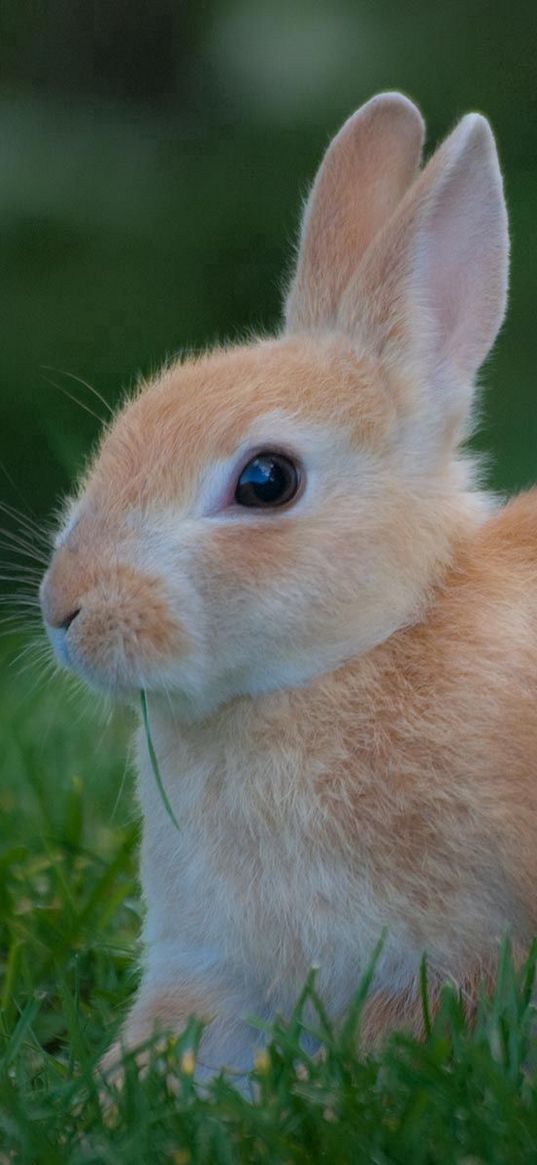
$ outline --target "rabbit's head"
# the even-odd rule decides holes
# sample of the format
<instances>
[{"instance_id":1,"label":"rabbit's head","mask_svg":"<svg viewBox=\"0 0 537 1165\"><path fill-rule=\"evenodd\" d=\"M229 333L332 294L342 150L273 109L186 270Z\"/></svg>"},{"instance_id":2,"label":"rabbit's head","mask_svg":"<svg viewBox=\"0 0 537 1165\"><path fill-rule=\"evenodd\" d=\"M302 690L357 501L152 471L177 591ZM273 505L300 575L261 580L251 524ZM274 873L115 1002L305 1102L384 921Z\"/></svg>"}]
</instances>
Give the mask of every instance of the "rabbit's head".
<instances>
[{"instance_id":1,"label":"rabbit's head","mask_svg":"<svg viewBox=\"0 0 537 1165\"><path fill-rule=\"evenodd\" d=\"M492 345L504 313L507 275L507 228L500 173L491 129L479 114L465 117L421 172L419 167L423 127L419 111L403 96L388 93L372 100L348 120L327 151L306 206L296 267L287 298L282 335L171 365L119 412L67 513L41 593L43 612L58 658L95 685L127 695L142 687L169 695L199 716L238 694L253 694L301 684L383 641L399 628L421 617L428 594L448 563L453 540L481 506L457 448L468 431L474 376Z\"/></svg>"}]
</instances>

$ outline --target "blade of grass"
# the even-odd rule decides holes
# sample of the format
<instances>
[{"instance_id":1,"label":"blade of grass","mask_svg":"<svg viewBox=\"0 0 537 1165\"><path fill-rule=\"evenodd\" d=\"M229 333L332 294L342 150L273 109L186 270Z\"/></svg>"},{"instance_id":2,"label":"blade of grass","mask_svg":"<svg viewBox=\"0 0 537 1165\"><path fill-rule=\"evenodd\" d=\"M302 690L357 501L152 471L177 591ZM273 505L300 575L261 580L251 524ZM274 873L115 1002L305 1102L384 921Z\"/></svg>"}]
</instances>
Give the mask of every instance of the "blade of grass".
<instances>
[{"instance_id":1,"label":"blade of grass","mask_svg":"<svg viewBox=\"0 0 537 1165\"><path fill-rule=\"evenodd\" d=\"M429 997L427 966L426 956L424 955L420 964L420 991L423 1021L425 1034L428 1039L431 1035L432 1027Z\"/></svg>"},{"instance_id":2,"label":"blade of grass","mask_svg":"<svg viewBox=\"0 0 537 1165\"><path fill-rule=\"evenodd\" d=\"M38 997L34 996L28 1000L28 1001L20 1016L8 1042L0 1063L0 1071L5 1072L16 1057L27 1034L37 1016L43 1001Z\"/></svg>"},{"instance_id":3,"label":"blade of grass","mask_svg":"<svg viewBox=\"0 0 537 1165\"><path fill-rule=\"evenodd\" d=\"M140 693L142 710L142 715L151 765L153 772L162 801L169 817L176 829L180 832L180 827L174 813L163 783L153 742L150 728L146 693L143 688Z\"/></svg>"}]
</instances>

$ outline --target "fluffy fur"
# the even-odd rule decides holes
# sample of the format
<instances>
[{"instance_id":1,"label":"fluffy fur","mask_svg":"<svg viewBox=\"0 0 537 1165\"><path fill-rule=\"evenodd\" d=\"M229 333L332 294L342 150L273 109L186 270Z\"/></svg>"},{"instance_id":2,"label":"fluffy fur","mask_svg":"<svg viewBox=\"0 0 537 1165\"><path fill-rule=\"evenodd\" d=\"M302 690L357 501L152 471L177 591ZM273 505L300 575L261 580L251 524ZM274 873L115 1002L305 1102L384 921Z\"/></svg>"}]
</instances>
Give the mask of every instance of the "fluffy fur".
<instances>
[{"instance_id":1,"label":"fluffy fur","mask_svg":"<svg viewBox=\"0 0 537 1165\"><path fill-rule=\"evenodd\" d=\"M147 907L143 979L122 1039L137 1043L159 1024L179 1031L192 1010L211 1017L202 1056L209 1069L249 1067L256 1036L244 1016L289 1010L311 964L318 964L320 988L335 1017L344 1009L383 929L387 935L367 1013L366 1037L373 1041L397 1022L417 1023L416 986L421 956L427 952L434 986L452 977L471 1000L495 959L499 938L508 930L521 950L536 929L537 749L537 497L533 491L499 507L476 487L471 463L457 449L470 424L473 380L499 329L505 306L508 244L501 180L491 130L479 115L465 117L421 173L418 166L424 123L407 99L389 93L376 98L351 118L329 148L308 202L282 335L172 366L123 408L107 435L71 509L42 589L43 612L60 658L96 685L129 697L145 686L159 763L181 832L175 830L158 795L142 733L137 740L139 794L143 812L142 880ZM233 502L237 476L252 454L265 447L287 452L302 466L304 485L293 504L270 511L245 510Z\"/></svg>"}]
</instances>

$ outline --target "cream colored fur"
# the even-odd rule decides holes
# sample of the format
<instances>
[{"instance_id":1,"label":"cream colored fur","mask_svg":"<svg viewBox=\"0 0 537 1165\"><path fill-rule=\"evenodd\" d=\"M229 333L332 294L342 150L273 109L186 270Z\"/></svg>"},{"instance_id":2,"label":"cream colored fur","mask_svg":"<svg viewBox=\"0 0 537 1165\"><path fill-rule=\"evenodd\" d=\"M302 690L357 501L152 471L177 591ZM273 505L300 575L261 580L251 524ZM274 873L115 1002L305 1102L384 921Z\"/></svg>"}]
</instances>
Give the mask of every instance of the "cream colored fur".
<instances>
[{"instance_id":1,"label":"cream colored fur","mask_svg":"<svg viewBox=\"0 0 537 1165\"><path fill-rule=\"evenodd\" d=\"M145 686L158 760L181 832L172 825L157 791L143 732L137 736L138 786L143 815L142 880L147 909L142 983L121 1038L134 1044L160 1025L180 1030L192 1010L211 1018L201 1056L207 1069L249 1067L256 1036L245 1017L289 1011L312 963L328 1007L338 1017L348 1002L384 928L387 935L367 1012L366 1039L374 1040L395 1023L419 1024L416 987L422 953L428 954L434 989L447 977L459 982L471 1006L481 974L491 973L500 937L508 930L522 951L537 926L534 886L537 872L537 718L537 497L531 492L501 508L477 488L472 463L457 450L470 424L473 380L501 324L505 305L508 243L501 179L492 136L485 119L470 114L419 173L423 120L408 99L390 93L374 99L348 121L328 151L309 199L282 335L169 367L120 411L75 499L41 590L44 616L60 658L92 683L131 699ZM303 465L304 488L293 505L263 513L233 504L237 475L252 453L265 447L287 452Z\"/></svg>"}]
</instances>

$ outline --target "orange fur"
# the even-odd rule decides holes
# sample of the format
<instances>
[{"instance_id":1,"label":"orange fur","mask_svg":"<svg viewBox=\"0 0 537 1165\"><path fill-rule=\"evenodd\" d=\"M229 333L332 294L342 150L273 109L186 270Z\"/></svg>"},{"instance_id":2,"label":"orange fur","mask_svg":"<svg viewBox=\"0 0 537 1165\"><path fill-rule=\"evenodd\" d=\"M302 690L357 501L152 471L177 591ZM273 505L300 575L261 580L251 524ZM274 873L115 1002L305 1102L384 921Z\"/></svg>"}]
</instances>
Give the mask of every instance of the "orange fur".
<instances>
[{"instance_id":1,"label":"orange fur","mask_svg":"<svg viewBox=\"0 0 537 1165\"><path fill-rule=\"evenodd\" d=\"M138 737L139 792L144 818L142 878L147 905L143 980L125 1039L138 1041L156 1022L180 1030L191 1007L214 1014L203 1049L208 1066L248 1066L254 1038L243 1016L289 1010L312 962L319 964L319 984L334 1015L341 1015L384 927L388 931L363 1029L369 1043L400 1021L418 1024L417 987L421 954L427 953L435 992L446 977L459 982L471 1005L482 969L493 967L499 940L507 929L522 951L537 927L534 887L537 875L537 716L537 494L533 491L500 507L475 487L473 466L456 449L470 422L473 376L496 335L505 304L507 238L500 176L490 130L477 114L464 119L417 177L423 121L409 101L389 94L359 110L333 142L309 200L283 335L169 367L120 411L81 487L42 589L43 611L59 655L93 682L127 694L145 686L159 764L181 831L174 830L158 796L143 736ZM245 510L234 503L235 482L249 456L265 448L283 451L303 467L303 488L289 505L271 511Z\"/></svg>"},{"instance_id":2,"label":"orange fur","mask_svg":"<svg viewBox=\"0 0 537 1165\"><path fill-rule=\"evenodd\" d=\"M130 504L189 503L199 485L199 475L211 458L231 456L249 425L254 424L260 413L278 409L305 414L322 425L336 415L356 442L375 449L381 448L395 420L395 411L380 371L365 352L358 360L352 346L330 338L303 340L290 335L284 339L259 342L240 348L216 351L204 357L172 366L128 404L103 440L99 458L84 483L85 493L121 514ZM358 395L361 405L358 415L354 403Z\"/></svg>"},{"instance_id":3,"label":"orange fur","mask_svg":"<svg viewBox=\"0 0 537 1165\"><path fill-rule=\"evenodd\" d=\"M385 224L415 177L419 165L425 127L416 110L397 95L384 94L382 99L374 98L347 121L329 148L310 196L304 217L303 232L296 273L288 296L286 314L288 326L299 329L326 325L326 318L336 318L340 299L370 241ZM362 204L361 213L357 214L356 199L358 189ZM327 266L327 251L331 259Z\"/></svg>"}]
</instances>

